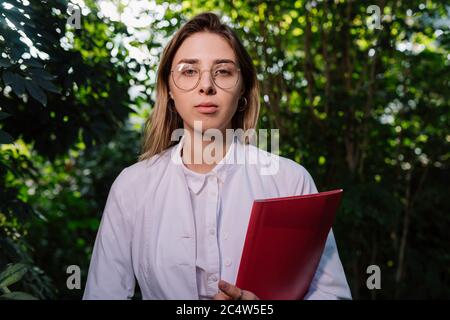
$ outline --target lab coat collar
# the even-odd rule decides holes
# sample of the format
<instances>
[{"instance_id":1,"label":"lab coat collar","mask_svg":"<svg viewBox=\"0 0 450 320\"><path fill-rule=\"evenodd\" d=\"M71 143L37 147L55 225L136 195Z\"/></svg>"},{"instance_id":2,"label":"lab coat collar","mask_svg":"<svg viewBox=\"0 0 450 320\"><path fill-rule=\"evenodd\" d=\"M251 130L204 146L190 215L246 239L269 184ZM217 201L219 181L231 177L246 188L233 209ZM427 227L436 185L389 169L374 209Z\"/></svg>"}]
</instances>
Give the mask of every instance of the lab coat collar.
<instances>
[{"instance_id":1,"label":"lab coat collar","mask_svg":"<svg viewBox=\"0 0 450 320\"><path fill-rule=\"evenodd\" d=\"M183 172L186 177L186 181L190 190L197 194L202 188L206 180L210 176L216 176L224 184L228 174L237 167L238 163L235 159L236 149L241 147L240 141L236 135L233 135L231 144L225 156L210 172L203 174L195 172L187 168L183 162L181 156L181 151L185 141L185 135L183 135L179 143L172 150L171 158L176 167Z\"/></svg>"}]
</instances>

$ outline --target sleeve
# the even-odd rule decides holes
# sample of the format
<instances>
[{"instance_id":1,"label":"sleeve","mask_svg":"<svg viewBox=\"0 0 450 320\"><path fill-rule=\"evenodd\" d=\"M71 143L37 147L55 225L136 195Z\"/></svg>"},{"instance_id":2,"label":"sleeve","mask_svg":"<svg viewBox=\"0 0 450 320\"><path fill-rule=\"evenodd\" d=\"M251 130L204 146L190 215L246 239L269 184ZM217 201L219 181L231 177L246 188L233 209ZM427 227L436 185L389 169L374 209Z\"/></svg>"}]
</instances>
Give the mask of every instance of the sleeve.
<instances>
[{"instance_id":1,"label":"sleeve","mask_svg":"<svg viewBox=\"0 0 450 320\"><path fill-rule=\"evenodd\" d=\"M328 235L323 253L317 269L312 281L309 289L304 299L307 300L327 300L352 299L350 289L348 285L343 267L339 257L335 239L332 228Z\"/></svg>"},{"instance_id":2,"label":"sleeve","mask_svg":"<svg viewBox=\"0 0 450 320\"><path fill-rule=\"evenodd\" d=\"M114 182L110 190L104 210L96 238L92 255L85 289L83 297L84 300L108 300L131 299L134 294L135 282L135 278L132 265L131 254L131 234L132 234L130 221L126 217L126 213L120 197L119 183L122 173Z\"/></svg>"},{"instance_id":3,"label":"sleeve","mask_svg":"<svg viewBox=\"0 0 450 320\"><path fill-rule=\"evenodd\" d=\"M352 299L350 289L348 285L343 267L339 257L336 243L332 228L328 235L322 255L319 264L312 281L309 289L304 299L307 300L327 300L348 299ZM303 173L297 184L295 193L296 195L311 194L318 192L313 179L307 170L302 167L301 166Z\"/></svg>"}]
</instances>

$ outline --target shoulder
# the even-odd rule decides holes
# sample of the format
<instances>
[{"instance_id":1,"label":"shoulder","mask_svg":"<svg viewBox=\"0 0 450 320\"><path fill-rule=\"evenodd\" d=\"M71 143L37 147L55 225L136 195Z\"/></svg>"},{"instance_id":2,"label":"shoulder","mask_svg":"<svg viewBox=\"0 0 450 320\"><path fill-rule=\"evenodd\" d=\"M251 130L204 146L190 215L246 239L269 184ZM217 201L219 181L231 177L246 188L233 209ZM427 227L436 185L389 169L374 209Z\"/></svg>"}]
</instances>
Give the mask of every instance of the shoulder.
<instances>
[{"instance_id":1,"label":"shoulder","mask_svg":"<svg viewBox=\"0 0 450 320\"><path fill-rule=\"evenodd\" d=\"M111 188L118 191L122 194L125 194L134 191L141 190L153 182L160 181L158 176L164 173L170 159L170 153L174 145L160 153L151 157L151 158L137 162L123 169L116 178Z\"/></svg>"},{"instance_id":2,"label":"shoulder","mask_svg":"<svg viewBox=\"0 0 450 320\"><path fill-rule=\"evenodd\" d=\"M314 180L309 172L305 167L293 160L280 155L274 154L250 144L248 148L249 159L258 159L256 167L257 167L260 175L271 177L281 184L287 185L288 189L295 194L301 194L316 193L317 191Z\"/></svg>"}]
</instances>

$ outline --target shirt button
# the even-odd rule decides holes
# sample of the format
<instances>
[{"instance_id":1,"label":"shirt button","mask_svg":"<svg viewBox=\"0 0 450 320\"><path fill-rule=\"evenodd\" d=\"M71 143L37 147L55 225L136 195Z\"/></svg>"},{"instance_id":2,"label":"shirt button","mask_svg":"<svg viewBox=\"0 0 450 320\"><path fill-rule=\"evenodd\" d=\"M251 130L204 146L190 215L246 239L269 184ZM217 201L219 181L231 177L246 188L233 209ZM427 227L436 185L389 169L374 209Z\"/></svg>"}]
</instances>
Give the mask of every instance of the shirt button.
<instances>
[{"instance_id":1,"label":"shirt button","mask_svg":"<svg viewBox=\"0 0 450 320\"><path fill-rule=\"evenodd\" d=\"M210 232L209 230L210 235L215 235L215 229L210 229Z\"/></svg>"},{"instance_id":2,"label":"shirt button","mask_svg":"<svg viewBox=\"0 0 450 320\"><path fill-rule=\"evenodd\" d=\"M229 235L228 234L227 232L224 232L224 239L227 240Z\"/></svg>"},{"instance_id":3,"label":"shirt button","mask_svg":"<svg viewBox=\"0 0 450 320\"><path fill-rule=\"evenodd\" d=\"M225 264L227 267L231 266L232 263L230 259L228 258L225 259Z\"/></svg>"},{"instance_id":4,"label":"shirt button","mask_svg":"<svg viewBox=\"0 0 450 320\"><path fill-rule=\"evenodd\" d=\"M219 280L218 279L216 275L212 275L211 278L211 280L215 282L215 281Z\"/></svg>"}]
</instances>

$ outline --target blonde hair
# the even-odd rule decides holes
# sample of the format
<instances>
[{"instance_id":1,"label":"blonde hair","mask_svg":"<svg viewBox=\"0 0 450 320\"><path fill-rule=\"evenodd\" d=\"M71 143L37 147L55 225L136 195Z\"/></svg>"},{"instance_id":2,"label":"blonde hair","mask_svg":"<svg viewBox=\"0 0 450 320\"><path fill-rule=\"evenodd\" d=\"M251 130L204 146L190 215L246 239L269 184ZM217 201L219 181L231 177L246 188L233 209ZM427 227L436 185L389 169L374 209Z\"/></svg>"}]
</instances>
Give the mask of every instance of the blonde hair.
<instances>
[{"instance_id":1,"label":"blonde hair","mask_svg":"<svg viewBox=\"0 0 450 320\"><path fill-rule=\"evenodd\" d=\"M186 38L195 33L205 31L220 35L227 41L235 52L242 75L244 90L243 96L247 101L244 111L237 110L232 119L232 129L255 129L258 119L260 106L259 93L259 86L252 60L250 56L233 30L225 24L222 24L218 16L210 12L197 15L190 20L178 30L166 46L163 51L157 73L156 94L156 102L154 108L146 121L142 145L142 151L138 161L149 159L174 145L178 141L171 141L171 136L173 131L183 127L183 121L181 117L175 110L173 100L169 98L169 80L172 61L178 49ZM249 144L248 138L243 142Z\"/></svg>"}]
</instances>

